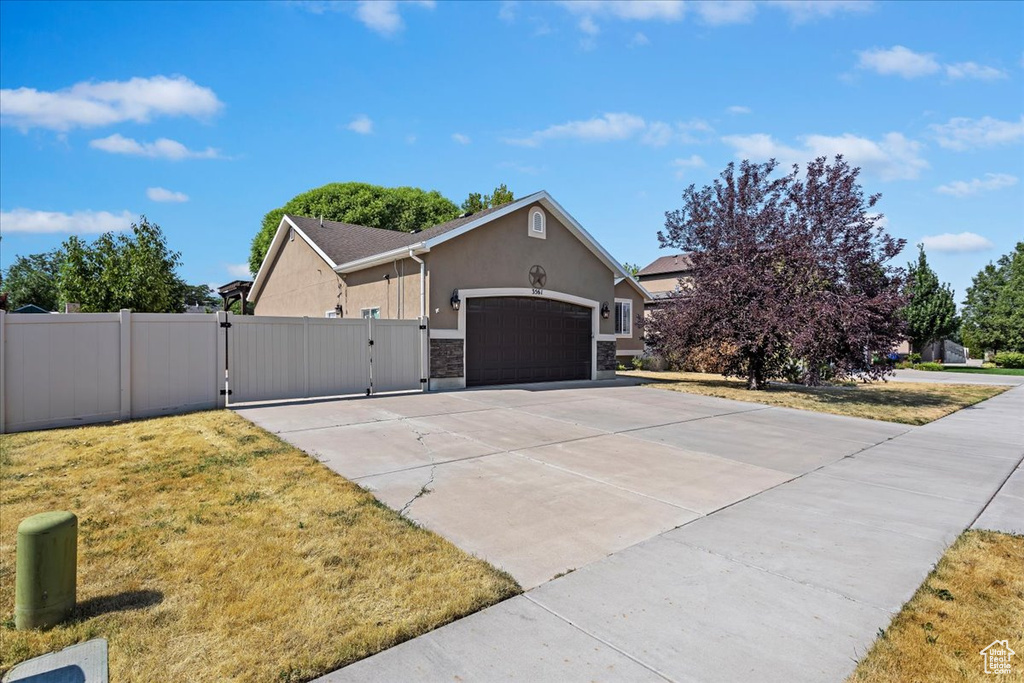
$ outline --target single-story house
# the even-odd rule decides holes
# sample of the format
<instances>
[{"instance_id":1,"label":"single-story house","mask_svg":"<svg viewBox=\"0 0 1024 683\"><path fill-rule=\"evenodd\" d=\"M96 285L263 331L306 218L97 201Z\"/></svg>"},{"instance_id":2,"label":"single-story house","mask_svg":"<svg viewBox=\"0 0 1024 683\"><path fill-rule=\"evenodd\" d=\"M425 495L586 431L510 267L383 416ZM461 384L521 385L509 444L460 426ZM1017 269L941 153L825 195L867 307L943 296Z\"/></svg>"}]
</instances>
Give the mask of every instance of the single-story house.
<instances>
[{"instance_id":1,"label":"single-story house","mask_svg":"<svg viewBox=\"0 0 1024 683\"><path fill-rule=\"evenodd\" d=\"M655 308L666 300L684 293L687 283L692 277L692 262L688 254L677 254L660 257L642 269L637 274L637 280L653 296L647 304L648 309Z\"/></svg>"},{"instance_id":2,"label":"single-story house","mask_svg":"<svg viewBox=\"0 0 1024 683\"><path fill-rule=\"evenodd\" d=\"M642 334L635 323L650 295L549 193L541 191L504 205L471 214L413 233L402 232L285 214L247 296L257 315L365 318L428 319L431 389L440 389L493 384L614 377L617 361L643 351Z\"/></svg>"}]
</instances>

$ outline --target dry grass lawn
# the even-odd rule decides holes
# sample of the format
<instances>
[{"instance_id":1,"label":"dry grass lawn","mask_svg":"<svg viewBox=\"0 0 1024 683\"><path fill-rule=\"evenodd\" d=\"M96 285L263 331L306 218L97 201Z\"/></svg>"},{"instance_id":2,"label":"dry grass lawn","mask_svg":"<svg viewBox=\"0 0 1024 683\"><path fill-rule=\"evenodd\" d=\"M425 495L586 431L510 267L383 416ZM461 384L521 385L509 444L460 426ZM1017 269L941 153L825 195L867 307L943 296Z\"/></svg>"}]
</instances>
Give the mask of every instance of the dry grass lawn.
<instances>
[{"instance_id":1,"label":"dry grass lawn","mask_svg":"<svg viewBox=\"0 0 1024 683\"><path fill-rule=\"evenodd\" d=\"M914 681L936 683L997 680L1003 683L1024 680L1024 537L985 531L969 531L964 533L948 551L912 598L880 636L848 680L852 683L900 683ZM1012 660L1012 673L1008 675L985 675L980 651L996 639L1007 640L1017 654Z\"/></svg>"},{"instance_id":2,"label":"dry grass lawn","mask_svg":"<svg viewBox=\"0 0 1024 683\"><path fill-rule=\"evenodd\" d=\"M27 658L101 635L109 640L111 681L303 681L374 653L515 594L520 590L514 580L427 530L419 528L301 452L226 410L112 425L2 436L0 531L0 672ZM79 516L78 612L72 621L45 632L13 630L16 526L29 514L66 508Z\"/></svg>"},{"instance_id":3,"label":"dry grass lawn","mask_svg":"<svg viewBox=\"0 0 1024 683\"><path fill-rule=\"evenodd\" d=\"M619 374L655 380L651 385L657 388L812 411L916 425L922 425L1001 393L1011 387L1003 386L909 383L890 382L813 388L787 384L774 384L766 391L749 391L742 380L708 374L675 372L628 371Z\"/></svg>"}]
</instances>

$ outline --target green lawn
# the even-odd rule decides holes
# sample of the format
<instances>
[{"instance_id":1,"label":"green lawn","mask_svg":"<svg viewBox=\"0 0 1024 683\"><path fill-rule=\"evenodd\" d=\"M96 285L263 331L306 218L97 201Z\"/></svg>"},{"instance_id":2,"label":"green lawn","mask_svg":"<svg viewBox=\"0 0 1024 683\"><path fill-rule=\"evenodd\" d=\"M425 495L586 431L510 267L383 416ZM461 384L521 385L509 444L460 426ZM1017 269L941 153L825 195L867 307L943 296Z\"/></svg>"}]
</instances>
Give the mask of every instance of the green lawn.
<instances>
[{"instance_id":1,"label":"green lawn","mask_svg":"<svg viewBox=\"0 0 1024 683\"><path fill-rule=\"evenodd\" d=\"M947 367L943 370L947 372L974 374L983 374L1006 375L1024 376L1024 369L1002 368L957 367Z\"/></svg>"}]
</instances>

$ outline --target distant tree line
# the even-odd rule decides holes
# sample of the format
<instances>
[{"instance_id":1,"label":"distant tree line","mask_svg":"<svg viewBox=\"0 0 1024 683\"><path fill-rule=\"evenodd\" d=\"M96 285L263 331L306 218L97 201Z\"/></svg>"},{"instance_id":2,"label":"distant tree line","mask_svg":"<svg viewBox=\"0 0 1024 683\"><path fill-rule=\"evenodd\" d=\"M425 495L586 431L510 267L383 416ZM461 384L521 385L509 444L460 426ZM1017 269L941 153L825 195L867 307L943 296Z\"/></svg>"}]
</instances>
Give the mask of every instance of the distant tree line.
<instances>
[{"instance_id":1,"label":"distant tree line","mask_svg":"<svg viewBox=\"0 0 1024 683\"><path fill-rule=\"evenodd\" d=\"M1017 243L1013 251L1000 257L995 264L990 263L975 276L967 290L962 312L962 336L965 346L980 351L1007 351L1024 353L1024 241Z\"/></svg>"},{"instance_id":2,"label":"distant tree line","mask_svg":"<svg viewBox=\"0 0 1024 683\"><path fill-rule=\"evenodd\" d=\"M111 312L126 308L139 312L178 313L193 305L215 307L218 301L208 286L187 284L177 272L181 262L180 253L170 249L160 226L143 216L125 233L104 233L91 243L72 235L58 248L49 252L16 257L0 280L0 288L8 294L8 311L30 303L52 311L62 310L66 303L79 303L81 312Z\"/></svg>"}]
</instances>

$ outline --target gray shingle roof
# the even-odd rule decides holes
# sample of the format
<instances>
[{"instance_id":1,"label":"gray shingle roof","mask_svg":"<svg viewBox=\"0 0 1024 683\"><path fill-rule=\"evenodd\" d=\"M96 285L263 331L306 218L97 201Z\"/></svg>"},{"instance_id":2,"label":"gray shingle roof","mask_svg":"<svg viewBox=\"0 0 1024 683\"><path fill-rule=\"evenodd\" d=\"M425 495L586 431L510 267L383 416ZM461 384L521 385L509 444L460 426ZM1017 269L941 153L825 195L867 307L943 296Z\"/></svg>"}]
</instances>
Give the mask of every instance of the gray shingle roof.
<instances>
[{"instance_id":1,"label":"gray shingle roof","mask_svg":"<svg viewBox=\"0 0 1024 683\"><path fill-rule=\"evenodd\" d=\"M692 262L688 254L677 254L675 255L664 256L659 258L638 272L638 277L661 275L692 270Z\"/></svg>"},{"instance_id":2,"label":"gray shingle roof","mask_svg":"<svg viewBox=\"0 0 1024 683\"><path fill-rule=\"evenodd\" d=\"M339 265L415 244L448 232L504 207L504 205L493 207L412 233L376 228L341 222L324 220L322 226L319 219L288 214L287 217L309 237L335 264Z\"/></svg>"}]
</instances>

